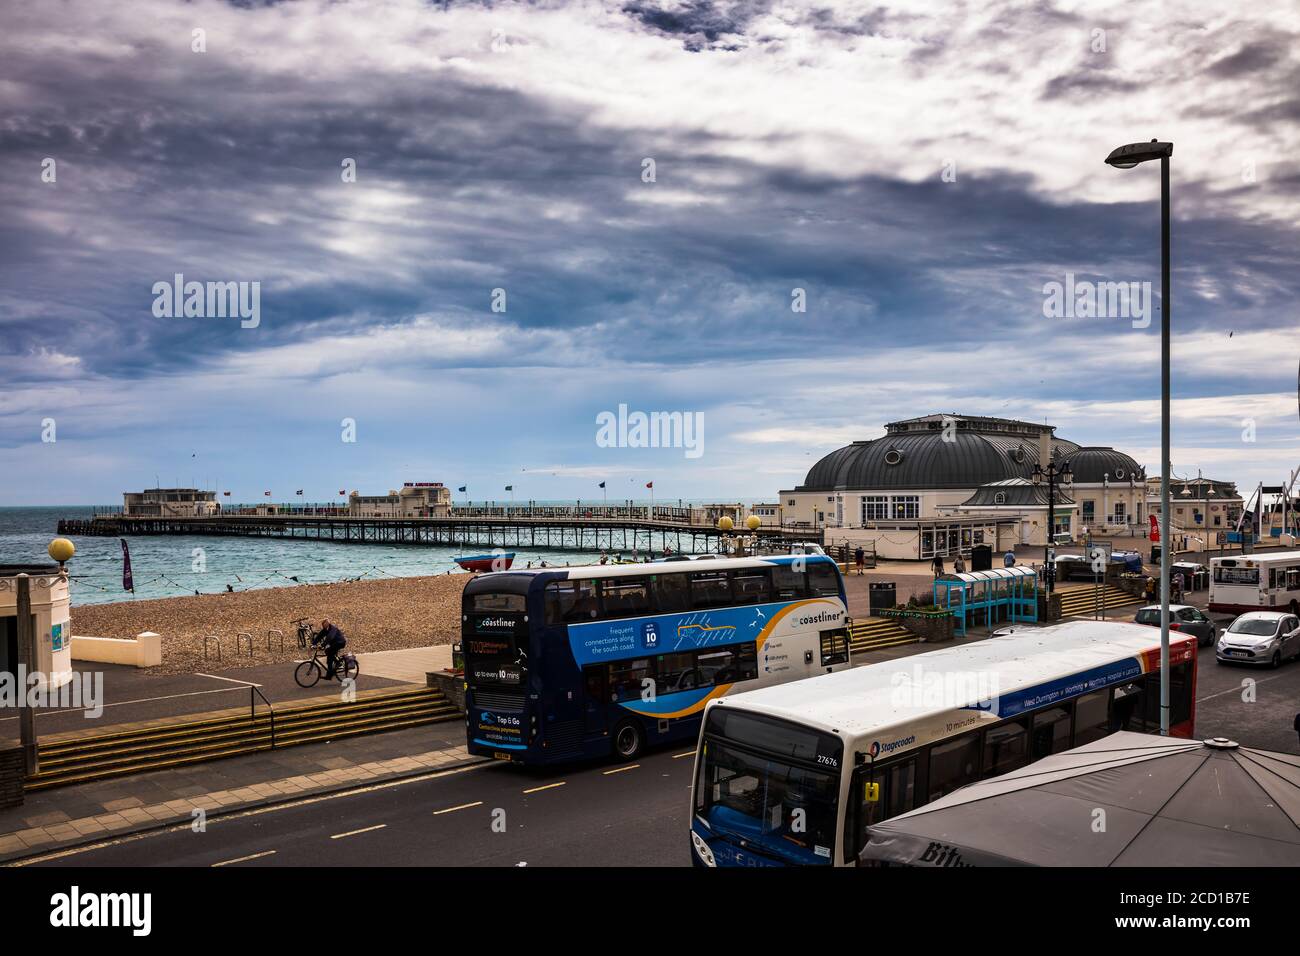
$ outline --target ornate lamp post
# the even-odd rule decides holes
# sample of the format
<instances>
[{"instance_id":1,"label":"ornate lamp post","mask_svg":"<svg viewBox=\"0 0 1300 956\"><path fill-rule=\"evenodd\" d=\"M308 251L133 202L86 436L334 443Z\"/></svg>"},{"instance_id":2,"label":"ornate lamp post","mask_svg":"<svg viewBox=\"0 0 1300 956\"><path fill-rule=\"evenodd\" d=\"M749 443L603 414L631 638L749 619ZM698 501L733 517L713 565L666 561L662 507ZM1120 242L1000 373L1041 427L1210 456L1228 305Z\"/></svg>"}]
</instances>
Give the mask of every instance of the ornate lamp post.
<instances>
[{"instance_id":1,"label":"ornate lamp post","mask_svg":"<svg viewBox=\"0 0 1300 956\"><path fill-rule=\"evenodd\" d=\"M1068 461L1059 467L1054 460L1049 460L1046 470L1039 464L1035 464L1033 474L1034 480L1040 482L1046 479L1048 490L1048 518L1046 534L1044 570L1046 590L1049 595L1054 591L1055 568L1052 558L1055 530L1055 500L1057 483L1068 484L1072 482L1073 475Z\"/></svg>"}]
</instances>

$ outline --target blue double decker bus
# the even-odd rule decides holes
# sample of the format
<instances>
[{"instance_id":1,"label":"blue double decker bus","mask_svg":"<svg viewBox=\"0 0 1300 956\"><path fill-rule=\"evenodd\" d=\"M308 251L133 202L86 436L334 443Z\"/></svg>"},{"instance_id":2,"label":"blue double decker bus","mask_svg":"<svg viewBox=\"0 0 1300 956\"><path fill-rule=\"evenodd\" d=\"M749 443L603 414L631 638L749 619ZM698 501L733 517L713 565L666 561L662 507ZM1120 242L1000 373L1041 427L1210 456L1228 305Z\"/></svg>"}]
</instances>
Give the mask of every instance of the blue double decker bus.
<instances>
[{"instance_id":1,"label":"blue double decker bus","mask_svg":"<svg viewBox=\"0 0 1300 956\"><path fill-rule=\"evenodd\" d=\"M828 556L800 556L668 561L645 564L494 572L477 577L464 588L462 626L469 753L532 765L613 756L630 761L647 745L697 739L704 706L716 697L848 667L848 623L843 582L838 567Z\"/></svg>"}]
</instances>

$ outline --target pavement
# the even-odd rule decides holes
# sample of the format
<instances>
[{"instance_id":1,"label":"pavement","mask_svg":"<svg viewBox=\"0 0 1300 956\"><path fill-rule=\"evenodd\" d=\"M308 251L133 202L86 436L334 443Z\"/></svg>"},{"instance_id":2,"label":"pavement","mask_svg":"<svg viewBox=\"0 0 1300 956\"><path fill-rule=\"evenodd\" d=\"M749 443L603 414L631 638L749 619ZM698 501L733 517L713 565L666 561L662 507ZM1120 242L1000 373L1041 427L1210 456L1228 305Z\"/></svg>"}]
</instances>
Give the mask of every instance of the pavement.
<instances>
[{"instance_id":1,"label":"pavement","mask_svg":"<svg viewBox=\"0 0 1300 956\"><path fill-rule=\"evenodd\" d=\"M158 675L131 666L79 662L74 669L84 681L100 674L102 693L96 696L103 709L97 717L88 706L42 708L36 711L37 733L42 737L77 736L107 732L112 725L169 720L180 717L197 718L217 710L249 706L253 699L250 684L275 705L300 703L321 695L324 683L304 689L294 681L292 662L178 675ZM419 648L357 654L360 671L356 686L358 692L396 688L405 684L425 685L425 673L451 665L450 644ZM13 707L0 706L0 741L18 738L17 715ZM260 710L265 706L259 696L256 707Z\"/></svg>"},{"instance_id":2,"label":"pavement","mask_svg":"<svg viewBox=\"0 0 1300 956\"><path fill-rule=\"evenodd\" d=\"M23 806L0 811L0 861L87 844L177 825L188 831L200 815L207 822L221 815L390 780L422 776L431 772L485 762L466 753L464 724L455 721L202 763L196 765L29 793Z\"/></svg>"}]
</instances>

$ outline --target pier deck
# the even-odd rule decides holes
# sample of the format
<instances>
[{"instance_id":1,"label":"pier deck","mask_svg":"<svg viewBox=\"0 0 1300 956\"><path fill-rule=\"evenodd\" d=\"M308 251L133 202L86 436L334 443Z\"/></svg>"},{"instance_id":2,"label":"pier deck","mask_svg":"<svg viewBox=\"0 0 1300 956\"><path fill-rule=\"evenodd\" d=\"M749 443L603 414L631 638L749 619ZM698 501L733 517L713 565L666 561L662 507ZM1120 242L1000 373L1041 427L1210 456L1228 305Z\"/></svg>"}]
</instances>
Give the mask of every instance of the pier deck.
<instances>
[{"instance_id":1,"label":"pier deck","mask_svg":"<svg viewBox=\"0 0 1300 956\"><path fill-rule=\"evenodd\" d=\"M723 539L737 533L657 515L608 517L556 516L545 514L527 514L525 509L513 509L509 515L457 515L433 517L362 517L331 515L218 515L202 517L171 517L102 515L89 519L65 519L58 522L58 534L97 536L199 535L292 538L348 543L489 547L661 553L666 546L681 554L717 553L723 548ZM805 529L761 529L755 533L761 542L820 541L821 533Z\"/></svg>"}]
</instances>

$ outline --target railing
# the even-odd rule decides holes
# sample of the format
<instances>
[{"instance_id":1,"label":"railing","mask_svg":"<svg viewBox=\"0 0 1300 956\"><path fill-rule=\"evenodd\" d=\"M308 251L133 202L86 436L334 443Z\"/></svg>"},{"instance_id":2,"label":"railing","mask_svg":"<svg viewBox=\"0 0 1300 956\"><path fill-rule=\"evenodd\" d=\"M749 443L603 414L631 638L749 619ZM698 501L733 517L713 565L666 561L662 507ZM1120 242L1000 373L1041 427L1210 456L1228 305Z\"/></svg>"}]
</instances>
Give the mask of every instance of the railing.
<instances>
[{"instance_id":1,"label":"railing","mask_svg":"<svg viewBox=\"0 0 1300 956\"><path fill-rule=\"evenodd\" d=\"M271 736L271 749L275 749L276 743L275 718L274 707L257 686L250 684L250 722L255 722L256 718L256 697L260 697L266 705L269 713Z\"/></svg>"}]
</instances>

